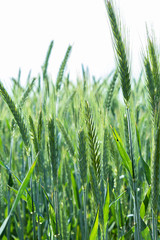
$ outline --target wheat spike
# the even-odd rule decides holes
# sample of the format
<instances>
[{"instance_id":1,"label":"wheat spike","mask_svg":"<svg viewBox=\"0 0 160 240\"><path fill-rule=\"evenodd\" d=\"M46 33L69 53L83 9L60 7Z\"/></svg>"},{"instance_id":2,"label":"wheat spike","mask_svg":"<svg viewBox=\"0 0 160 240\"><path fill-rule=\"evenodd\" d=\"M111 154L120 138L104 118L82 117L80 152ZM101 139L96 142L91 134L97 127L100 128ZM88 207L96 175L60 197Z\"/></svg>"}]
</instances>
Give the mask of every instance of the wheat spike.
<instances>
[{"instance_id":1,"label":"wheat spike","mask_svg":"<svg viewBox=\"0 0 160 240\"><path fill-rule=\"evenodd\" d=\"M151 66L148 58L146 57L145 56L144 63L145 70L146 76L146 83L149 95L149 101L151 106L152 112L152 116L154 116L155 112L155 88L154 84L153 75L151 70Z\"/></svg>"},{"instance_id":2,"label":"wheat spike","mask_svg":"<svg viewBox=\"0 0 160 240\"><path fill-rule=\"evenodd\" d=\"M123 42L119 26L117 22L117 20L113 6L114 5L110 2L112 1L107 1L106 4L107 9L111 26L112 31L113 35L114 47L115 47L116 55L118 66L119 73L121 81L122 90L124 99L127 105L130 98L131 91L130 74L129 64L128 61L126 51L124 42Z\"/></svg>"},{"instance_id":3,"label":"wheat spike","mask_svg":"<svg viewBox=\"0 0 160 240\"><path fill-rule=\"evenodd\" d=\"M27 149L29 148L30 142L29 134L28 130L24 121L24 119L20 111L17 109L15 104L4 87L0 81L0 92L3 97L4 100L7 104L14 117L15 120L19 128L22 138Z\"/></svg>"},{"instance_id":4,"label":"wheat spike","mask_svg":"<svg viewBox=\"0 0 160 240\"><path fill-rule=\"evenodd\" d=\"M49 61L49 57L50 57L54 42L52 40L51 42L48 49L45 61L42 67L43 73L43 79L45 79L47 75L47 70Z\"/></svg>"},{"instance_id":5,"label":"wheat spike","mask_svg":"<svg viewBox=\"0 0 160 240\"><path fill-rule=\"evenodd\" d=\"M104 107L107 108L108 112L110 109L112 99L115 86L116 81L118 76L118 74L117 69L110 84L108 89L106 97L104 103Z\"/></svg>"},{"instance_id":6,"label":"wheat spike","mask_svg":"<svg viewBox=\"0 0 160 240\"><path fill-rule=\"evenodd\" d=\"M69 57L72 47L72 46L69 45L68 49L67 50L64 58L61 64L58 74L56 81L56 91L58 92L60 90L63 78L64 71Z\"/></svg>"},{"instance_id":7,"label":"wheat spike","mask_svg":"<svg viewBox=\"0 0 160 240\"><path fill-rule=\"evenodd\" d=\"M81 177L82 183L84 186L87 181L87 163L86 148L86 139L85 135L84 130L80 130L78 134L78 145L79 161L80 175Z\"/></svg>"},{"instance_id":8,"label":"wheat spike","mask_svg":"<svg viewBox=\"0 0 160 240\"><path fill-rule=\"evenodd\" d=\"M85 113L86 119L85 117L87 127L88 135L89 144L90 150L91 163L93 167L96 174L96 176L99 183L100 181L100 149L99 142L98 140L96 131L95 127L91 113L91 111L88 103L86 100L85 105Z\"/></svg>"}]
</instances>

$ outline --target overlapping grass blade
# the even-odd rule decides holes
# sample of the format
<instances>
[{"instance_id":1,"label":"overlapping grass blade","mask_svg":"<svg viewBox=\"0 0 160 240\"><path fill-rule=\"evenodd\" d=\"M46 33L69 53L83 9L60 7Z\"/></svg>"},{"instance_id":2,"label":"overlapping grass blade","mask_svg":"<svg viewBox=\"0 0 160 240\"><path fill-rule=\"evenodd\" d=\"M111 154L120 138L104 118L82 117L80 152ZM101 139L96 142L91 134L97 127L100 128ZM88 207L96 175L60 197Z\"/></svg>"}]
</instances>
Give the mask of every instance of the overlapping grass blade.
<instances>
[{"instance_id":1,"label":"overlapping grass blade","mask_svg":"<svg viewBox=\"0 0 160 240\"><path fill-rule=\"evenodd\" d=\"M91 231L90 235L89 240L96 240L97 239L98 225L99 213L99 209L98 209L95 219L94 224Z\"/></svg>"},{"instance_id":2,"label":"overlapping grass blade","mask_svg":"<svg viewBox=\"0 0 160 240\"><path fill-rule=\"evenodd\" d=\"M56 230L56 216L54 208L50 199L47 193L42 185L41 186L42 188L46 198L49 204L49 215L51 223L52 230L54 235L58 234L57 233Z\"/></svg>"},{"instance_id":3,"label":"overlapping grass blade","mask_svg":"<svg viewBox=\"0 0 160 240\"><path fill-rule=\"evenodd\" d=\"M0 236L1 236L6 227L7 224L13 212L17 206L18 203L26 188L31 176L36 165L37 159L33 162L33 163L28 172L21 185L16 196L16 198L13 204L9 214L7 218L5 220L0 228Z\"/></svg>"},{"instance_id":4,"label":"overlapping grass blade","mask_svg":"<svg viewBox=\"0 0 160 240\"><path fill-rule=\"evenodd\" d=\"M151 173L150 169L148 165L144 160L142 156L141 149L141 144L138 128L136 124L136 132L137 138L138 146L140 157L142 164L142 165L144 169L146 179L148 183L149 186L151 183Z\"/></svg>"},{"instance_id":5,"label":"overlapping grass blade","mask_svg":"<svg viewBox=\"0 0 160 240\"><path fill-rule=\"evenodd\" d=\"M105 202L103 207L103 211L104 225L104 231L106 228L109 216L109 205L110 201L109 190L109 182L107 185L107 192Z\"/></svg>"},{"instance_id":6,"label":"overlapping grass blade","mask_svg":"<svg viewBox=\"0 0 160 240\"><path fill-rule=\"evenodd\" d=\"M142 203L141 204L140 211L140 215L143 220L145 216L148 208L151 194L151 187L149 187L149 188Z\"/></svg>"},{"instance_id":7,"label":"overlapping grass blade","mask_svg":"<svg viewBox=\"0 0 160 240\"><path fill-rule=\"evenodd\" d=\"M37 78L32 79L29 74L25 90L20 86L20 73L13 86L12 99L0 83L0 106L1 110L0 123L0 225L1 237L8 240L12 238L25 239L75 239L79 240L98 239L134 239L138 240L145 239L159 239L159 171L160 139L159 108L160 96L159 51L153 38L147 35L148 42L145 56L143 58L146 74L142 73L139 80L133 79L132 92L131 95L130 68L125 43L118 20L113 7L113 1L105 0L110 21L115 53L117 60L118 70L113 72L112 79L110 74L104 78L90 77L89 70L82 67L82 79L78 76L76 81L72 83L69 73L66 77L64 73L71 49L70 45L60 67L55 85L53 79L48 74L48 65L53 43L50 44L42 71L43 76L38 75L38 85L31 94ZM38 158L34 177L30 179L29 189L20 179L25 179L27 169L31 167L32 160L38 152ZM20 130L20 135L17 129L10 126L10 117L8 113L7 104ZM116 81L118 75L120 77L125 106L119 97L119 85L116 89ZM153 126L146 104L146 89L149 95L153 119ZM14 218L10 219L12 214L7 217L7 211L10 212L10 202L13 206ZM44 177L38 176L40 166ZM22 111L26 115L29 125L23 117ZM143 82L144 77L146 77L146 88ZM113 127L111 132L109 128L111 123ZM43 183L46 190L40 188ZM7 222L11 221L6 231ZM92 109L89 105L86 99L91 103ZM26 99L30 100L24 106ZM34 144L29 143L31 138ZM14 203L15 193L17 198ZM103 156L101 160L101 152L103 152ZM18 203L18 208L14 211Z\"/></svg>"},{"instance_id":8,"label":"overlapping grass blade","mask_svg":"<svg viewBox=\"0 0 160 240\"><path fill-rule=\"evenodd\" d=\"M120 137L116 131L116 130L112 128L113 133L117 146L118 150L120 154L124 165L126 169L127 169L131 176L133 176L132 165L131 159L129 157L127 153L124 148L122 141Z\"/></svg>"},{"instance_id":9,"label":"overlapping grass blade","mask_svg":"<svg viewBox=\"0 0 160 240\"><path fill-rule=\"evenodd\" d=\"M73 189L74 197L76 204L77 208L80 209L80 205L79 196L78 187L74 176L72 172L71 173L71 177L72 185Z\"/></svg>"}]
</instances>

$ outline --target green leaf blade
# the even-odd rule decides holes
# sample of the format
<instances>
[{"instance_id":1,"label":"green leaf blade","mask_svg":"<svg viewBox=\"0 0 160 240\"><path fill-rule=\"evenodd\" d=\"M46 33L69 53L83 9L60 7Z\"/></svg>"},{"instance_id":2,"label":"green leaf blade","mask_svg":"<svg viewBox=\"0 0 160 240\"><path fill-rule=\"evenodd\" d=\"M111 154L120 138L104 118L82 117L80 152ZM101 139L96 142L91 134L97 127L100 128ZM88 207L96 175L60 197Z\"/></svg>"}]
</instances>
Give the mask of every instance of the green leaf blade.
<instances>
[{"instance_id":1,"label":"green leaf blade","mask_svg":"<svg viewBox=\"0 0 160 240\"><path fill-rule=\"evenodd\" d=\"M93 227L90 234L89 240L96 240L98 229L98 225L99 213L99 209L98 209L95 220Z\"/></svg>"},{"instance_id":2,"label":"green leaf blade","mask_svg":"<svg viewBox=\"0 0 160 240\"><path fill-rule=\"evenodd\" d=\"M17 206L19 201L21 198L26 188L32 174L37 162L37 158L33 163L28 172L21 185L19 189L15 200L13 204L9 214L3 223L0 228L0 236L1 236L6 227L9 220L13 212Z\"/></svg>"}]
</instances>

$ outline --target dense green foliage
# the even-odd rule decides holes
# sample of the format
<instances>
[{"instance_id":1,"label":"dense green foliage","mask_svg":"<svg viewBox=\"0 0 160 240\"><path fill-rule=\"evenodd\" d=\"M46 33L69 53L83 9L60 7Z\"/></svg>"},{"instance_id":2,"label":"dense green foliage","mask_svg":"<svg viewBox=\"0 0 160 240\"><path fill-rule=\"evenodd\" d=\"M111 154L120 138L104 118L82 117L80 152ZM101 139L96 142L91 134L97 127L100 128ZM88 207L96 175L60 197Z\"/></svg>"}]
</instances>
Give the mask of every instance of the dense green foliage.
<instances>
[{"instance_id":1,"label":"dense green foliage","mask_svg":"<svg viewBox=\"0 0 160 240\"><path fill-rule=\"evenodd\" d=\"M112 2L105 1L113 35L117 65L114 71L107 77L103 79L96 79L91 77L82 65L82 79L77 78L75 82L71 82L69 75L65 77L65 69L72 47L69 45L59 70L55 84L50 77L47 70L50 56L53 46L53 42L51 42L40 76L32 79L29 74L25 89L21 84L20 73L17 79L13 78L13 86L11 96L7 92L2 83L0 83L0 107L1 111L0 122L0 239L29 239L41 240L52 239L76 240L133 239L157 239L160 234L159 201L159 174L160 140L159 106L160 98L159 90L160 80L158 54L154 38L147 33L148 45L143 57L144 63L144 69L137 80L132 78L124 42Z\"/></svg>"}]
</instances>

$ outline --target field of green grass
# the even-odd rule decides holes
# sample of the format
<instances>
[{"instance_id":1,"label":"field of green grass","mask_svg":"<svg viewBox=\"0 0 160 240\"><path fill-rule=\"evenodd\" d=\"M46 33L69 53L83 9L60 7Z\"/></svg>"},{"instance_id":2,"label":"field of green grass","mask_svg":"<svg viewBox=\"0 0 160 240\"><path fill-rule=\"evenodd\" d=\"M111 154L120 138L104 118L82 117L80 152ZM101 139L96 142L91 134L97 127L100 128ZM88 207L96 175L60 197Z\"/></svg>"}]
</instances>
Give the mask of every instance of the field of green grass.
<instances>
[{"instance_id":1,"label":"field of green grass","mask_svg":"<svg viewBox=\"0 0 160 240\"><path fill-rule=\"evenodd\" d=\"M90 76L89 72L82 67L82 79L77 78L75 83L71 82L69 74L65 76L65 69L72 47L68 47L58 72L56 81L50 78L47 69L50 55L53 48L53 42L50 44L42 70L42 74L35 78L28 76L26 87L22 87L20 75L17 79L12 78L13 84L12 91L10 95L0 81L0 107L1 111L0 120L0 239L5 240L42 240L97 240L113 240L118 239L153 240L160 239L160 218L159 211L160 207L159 190L160 132L160 90L160 80L159 53L154 36L147 33L147 45L142 57L143 63L143 68L138 80L132 77L127 48L112 1L106 1L106 10L108 14L116 59L115 69L105 78L96 79ZM122 101L119 96L123 95Z\"/></svg>"}]
</instances>

